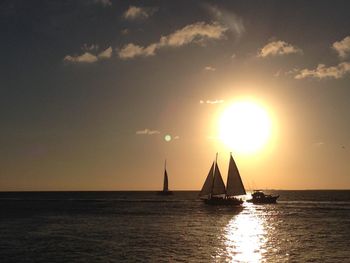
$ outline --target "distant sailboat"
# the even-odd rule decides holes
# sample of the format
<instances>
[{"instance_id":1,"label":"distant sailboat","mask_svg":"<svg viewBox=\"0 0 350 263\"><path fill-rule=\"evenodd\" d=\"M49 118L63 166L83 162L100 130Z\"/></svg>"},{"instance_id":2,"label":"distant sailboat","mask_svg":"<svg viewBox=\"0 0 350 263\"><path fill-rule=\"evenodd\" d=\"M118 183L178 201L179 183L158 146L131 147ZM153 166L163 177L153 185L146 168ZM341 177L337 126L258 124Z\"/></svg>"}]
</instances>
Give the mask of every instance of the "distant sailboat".
<instances>
[{"instance_id":1,"label":"distant sailboat","mask_svg":"<svg viewBox=\"0 0 350 263\"><path fill-rule=\"evenodd\" d=\"M210 169L209 173L205 181L201 190L200 195L201 199L207 204L214 205L224 205L237 206L242 204L244 202L240 199L238 199L234 196L245 195L246 193L243 183L241 179L239 171L233 158L231 153L230 158L228 173L227 182L226 188L223 181L219 168L217 164L217 155L216 160L212 165Z\"/></svg>"},{"instance_id":2,"label":"distant sailboat","mask_svg":"<svg viewBox=\"0 0 350 263\"><path fill-rule=\"evenodd\" d=\"M169 191L168 184L168 176L166 168L166 162L165 160L164 173L164 178L163 187L163 191L159 191L158 194L163 195L170 195L174 193L171 191Z\"/></svg>"}]
</instances>

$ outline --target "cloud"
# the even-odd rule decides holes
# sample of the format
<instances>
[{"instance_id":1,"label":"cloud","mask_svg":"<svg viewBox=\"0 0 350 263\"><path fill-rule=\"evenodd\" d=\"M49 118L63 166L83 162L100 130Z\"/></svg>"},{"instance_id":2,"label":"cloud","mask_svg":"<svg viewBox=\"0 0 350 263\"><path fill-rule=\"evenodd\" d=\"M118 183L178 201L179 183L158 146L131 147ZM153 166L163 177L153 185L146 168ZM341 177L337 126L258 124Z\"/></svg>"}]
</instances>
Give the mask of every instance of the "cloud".
<instances>
[{"instance_id":1,"label":"cloud","mask_svg":"<svg viewBox=\"0 0 350 263\"><path fill-rule=\"evenodd\" d=\"M96 50L94 51L98 50L99 46L96 44L92 44L90 45L85 43L82 47L82 50L87 51L92 51Z\"/></svg>"},{"instance_id":2,"label":"cloud","mask_svg":"<svg viewBox=\"0 0 350 263\"><path fill-rule=\"evenodd\" d=\"M99 59L96 56L88 52L86 52L81 55L73 56L68 55L64 57L64 61L74 63L93 63L97 61Z\"/></svg>"},{"instance_id":3,"label":"cloud","mask_svg":"<svg viewBox=\"0 0 350 263\"><path fill-rule=\"evenodd\" d=\"M204 69L204 70L209 71L216 71L216 68L210 66L206 66Z\"/></svg>"},{"instance_id":4,"label":"cloud","mask_svg":"<svg viewBox=\"0 0 350 263\"><path fill-rule=\"evenodd\" d=\"M272 75L275 77L280 77L281 75L281 70L279 70Z\"/></svg>"},{"instance_id":5,"label":"cloud","mask_svg":"<svg viewBox=\"0 0 350 263\"><path fill-rule=\"evenodd\" d=\"M85 52L81 55L72 55L74 56L69 55L65 56L63 60L66 62L73 63L93 63L98 61L99 60L103 59L107 59L111 57L112 55L112 49L113 48L109 47L108 48L101 52L96 55L93 54L87 51ZM88 45L84 44L85 45L81 48L84 50L89 49L89 50L96 49L96 47L95 45L92 49L90 45L89 47Z\"/></svg>"},{"instance_id":6,"label":"cloud","mask_svg":"<svg viewBox=\"0 0 350 263\"><path fill-rule=\"evenodd\" d=\"M199 22L194 24L188 25L181 29L176 31L170 35L161 37L159 44L161 46L166 46L177 47L185 45L195 41L201 42L207 39L220 39L223 37L223 33L228 29L217 23L207 24L204 22Z\"/></svg>"},{"instance_id":7,"label":"cloud","mask_svg":"<svg viewBox=\"0 0 350 263\"><path fill-rule=\"evenodd\" d=\"M98 58L101 59L107 59L111 57L112 55L112 49L113 48L109 47L107 49L98 54Z\"/></svg>"},{"instance_id":8,"label":"cloud","mask_svg":"<svg viewBox=\"0 0 350 263\"><path fill-rule=\"evenodd\" d=\"M332 45L332 48L337 52L339 57L342 58L346 58L350 53L350 36L348 36L343 39L343 40L336 42L335 41Z\"/></svg>"},{"instance_id":9,"label":"cloud","mask_svg":"<svg viewBox=\"0 0 350 263\"><path fill-rule=\"evenodd\" d=\"M147 8L143 7L129 6L129 8L124 12L123 17L123 18L127 20L146 19L150 17L152 15L157 11L157 8Z\"/></svg>"},{"instance_id":10,"label":"cloud","mask_svg":"<svg viewBox=\"0 0 350 263\"><path fill-rule=\"evenodd\" d=\"M317 142L313 144L313 145L317 147L321 147L325 145L325 143L323 142Z\"/></svg>"},{"instance_id":11,"label":"cloud","mask_svg":"<svg viewBox=\"0 0 350 263\"><path fill-rule=\"evenodd\" d=\"M113 5L112 4L111 0L94 0L95 3L103 5L105 7Z\"/></svg>"},{"instance_id":12,"label":"cloud","mask_svg":"<svg viewBox=\"0 0 350 263\"><path fill-rule=\"evenodd\" d=\"M259 51L257 56L260 57L275 56L279 55L283 55L297 53L302 53L302 50L287 43L283 41L274 41L267 44Z\"/></svg>"},{"instance_id":13,"label":"cloud","mask_svg":"<svg viewBox=\"0 0 350 263\"><path fill-rule=\"evenodd\" d=\"M284 75L294 75L300 72L300 69L298 68L294 68L288 71L284 72Z\"/></svg>"},{"instance_id":14,"label":"cloud","mask_svg":"<svg viewBox=\"0 0 350 263\"><path fill-rule=\"evenodd\" d=\"M160 134L160 131L156 130L151 130L147 128L143 130L140 130L136 131L136 134L139 135L149 135Z\"/></svg>"},{"instance_id":15,"label":"cloud","mask_svg":"<svg viewBox=\"0 0 350 263\"><path fill-rule=\"evenodd\" d=\"M191 24L184 27L167 36L162 36L158 43L153 43L145 47L140 46L132 43L127 44L119 50L118 54L120 58L124 59L128 59L133 58L139 56L150 56L155 55L156 50L165 47L180 47L189 44L193 42L198 43L202 43L209 39L220 39L224 36L224 32L228 29L227 28L217 23L208 24L204 22L196 22L198 23Z\"/></svg>"},{"instance_id":16,"label":"cloud","mask_svg":"<svg viewBox=\"0 0 350 263\"><path fill-rule=\"evenodd\" d=\"M300 70L298 74L294 77L295 79L314 78L322 79L329 78L339 79L343 77L347 74L350 73L350 63L348 62L345 62L341 63L337 64L339 65L327 67L323 64L319 64L316 69L306 69Z\"/></svg>"},{"instance_id":17,"label":"cloud","mask_svg":"<svg viewBox=\"0 0 350 263\"><path fill-rule=\"evenodd\" d=\"M126 35L129 34L130 30L126 28L124 29L122 29L121 32L122 35Z\"/></svg>"},{"instance_id":18,"label":"cloud","mask_svg":"<svg viewBox=\"0 0 350 263\"><path fill-rule=\"evenodd\" d=\"M220 22L221 24L226 25L231 32L235 33L235 35L239 38L245 32L245 28L243 22L243 21L240 17L235 14L219 8L218 7L207 4L203 5L215 19L215 20Z\"/></svg>"},{"instance_id":19,"label":"cloud","mask_svg":"<svg viewBox=\"0 0 350 263\"><path fill-rule=\"evenodd\" d=\"M149 46L144 48L144 47L139 46L132 43L125 45L118 53L119 57L123 59L128 59L133 58L137 56L151 56L155 54L156 46L155 44L149 45Z\"/></svg>"},{"instance_id":20,"label":"cloud","mask_svg":"<svg viewBox=\"0 0 350 263\"><path fill-rule=\"evenodd\" d=\"M200 104L206 104L204 103L209 104L219 104L224 103L224 100L219 100L215 99L217 100L209 100L203 101L205 100L200 100Z\"/></svg>"}]
</instances>

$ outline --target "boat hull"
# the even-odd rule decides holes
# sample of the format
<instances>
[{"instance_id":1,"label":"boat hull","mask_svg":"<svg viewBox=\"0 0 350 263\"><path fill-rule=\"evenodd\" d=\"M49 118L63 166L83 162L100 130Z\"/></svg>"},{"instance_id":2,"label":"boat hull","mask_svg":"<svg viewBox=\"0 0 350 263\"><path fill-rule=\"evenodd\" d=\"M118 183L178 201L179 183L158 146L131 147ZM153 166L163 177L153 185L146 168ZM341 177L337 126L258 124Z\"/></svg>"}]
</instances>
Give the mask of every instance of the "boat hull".
<instances>
[{"instance_id":1,"label":"boat hull","mask_svg":"<svg viewBox=\"0 0 350 263\"><path fill-rule=\"evenodd\" d=\"M225 206L241 206L243 202L242 200L234 198L211 198L209 199L203 199L204 203L208 205Z\"/></svg>"},{"instance_id":2,"label":"boat hull","mask_svg":"<svg viewBox=\"0 0 350 263\"><path fill-rule=\"evenodd\" d=\"M280 196L267 196L269 197L259 198L253 198L249 200L246 201L249 202L256 204L271 204L276 203L276 202L279 197Z\"/></svg>"},{"instance_id":3,"label":"boat hull","mask_svg":"<svg viewBox=\"0 0 350 263\"><path fill-rule=\"evenodd\" d=\"M157 195L168 196L169 195L173 195L173 192L171 191L161 191L157 192Z\"/></svg>"}]
</instances>

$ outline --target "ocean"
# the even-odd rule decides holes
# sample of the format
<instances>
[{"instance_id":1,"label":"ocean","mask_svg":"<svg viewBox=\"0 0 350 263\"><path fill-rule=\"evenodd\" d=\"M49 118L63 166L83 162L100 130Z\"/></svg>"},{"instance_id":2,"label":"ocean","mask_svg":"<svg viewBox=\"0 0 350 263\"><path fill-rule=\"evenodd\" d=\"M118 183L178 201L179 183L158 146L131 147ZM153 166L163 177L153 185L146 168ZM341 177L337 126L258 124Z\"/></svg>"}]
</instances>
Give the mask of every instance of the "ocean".
<instances>
[{"instance_id":1,"label":"ocean","mask_svg":"<svg viewBox=\"0 0 350 263\"><path fill-rule=\"evenodd\" d=\"M265 205L256 205L245 202L242 208L207 206L198 199L198 191L176 192L171 196L159 196L151 192L0 192L0 262L350 262L350 191L324 191L267 191L280 196L277 204Z\"/></svg>"}]
</instances>

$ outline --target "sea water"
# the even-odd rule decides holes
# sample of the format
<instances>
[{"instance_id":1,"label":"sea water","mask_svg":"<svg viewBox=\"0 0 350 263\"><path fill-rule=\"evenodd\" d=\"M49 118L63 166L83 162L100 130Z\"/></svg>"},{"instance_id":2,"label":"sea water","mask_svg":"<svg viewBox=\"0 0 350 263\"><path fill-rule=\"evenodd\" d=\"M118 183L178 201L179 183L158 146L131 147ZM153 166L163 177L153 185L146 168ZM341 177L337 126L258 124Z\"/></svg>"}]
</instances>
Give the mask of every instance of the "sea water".
<instances>
[{"instance_id":1,"label":"sea water","mask_svg":"<svg viewBox=\"0 0 350 263\"><path fill-rule=\"evenodd\" d=\"M0 262L350 262L350 191L269 191L280 196L277 204L257 205L246 203L240 208L207 206L198 199L198 192L176 192L171 196L160 196L153 192L40 192L0 193Z\"/></svg>"}]
</instances>

